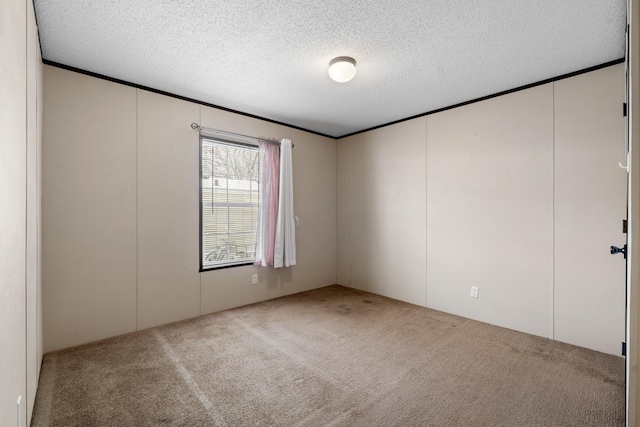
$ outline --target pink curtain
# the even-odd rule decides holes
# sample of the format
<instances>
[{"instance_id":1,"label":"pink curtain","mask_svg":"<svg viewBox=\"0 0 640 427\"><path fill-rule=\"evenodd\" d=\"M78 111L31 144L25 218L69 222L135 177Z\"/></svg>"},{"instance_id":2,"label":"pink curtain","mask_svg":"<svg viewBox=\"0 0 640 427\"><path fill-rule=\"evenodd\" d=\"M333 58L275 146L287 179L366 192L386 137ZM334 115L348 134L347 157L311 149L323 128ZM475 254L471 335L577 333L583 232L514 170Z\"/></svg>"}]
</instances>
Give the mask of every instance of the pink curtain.
<instances>
[{"instance_id":1,"label":"pink curtain","mask_svg":"<svg viewBox=\"0 0 640 427\"><path fill-rule=\"evenodd\" d=\"M274 266L274 252L278 214L280 175L280 144L268 141L259 140L259 205L256 256L254 264L265 266Z\"/></svg>"}]
</instances>

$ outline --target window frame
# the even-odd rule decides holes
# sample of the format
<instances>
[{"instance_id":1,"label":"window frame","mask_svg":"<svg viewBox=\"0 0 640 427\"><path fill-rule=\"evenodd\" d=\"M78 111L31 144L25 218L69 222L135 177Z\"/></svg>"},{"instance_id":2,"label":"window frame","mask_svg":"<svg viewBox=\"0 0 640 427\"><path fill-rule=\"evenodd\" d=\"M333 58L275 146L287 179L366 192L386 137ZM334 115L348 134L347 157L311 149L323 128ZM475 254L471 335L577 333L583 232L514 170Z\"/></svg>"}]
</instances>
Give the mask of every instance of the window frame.
<instances>
[{"instance_id":1,"label":"window frame","mask_svg":"<svg viewBox=\"0 0 640 427\"><path fill-rule=\"evenodd\" d=\"M203 215L203 188L202 184L203 178L203 141L206 140L230 145L255 149L258 156L258 169L259 167L259 160L258 145L235 141L228 139L217 137L202 135L199 136L199 171L198 175L199 183L199 272L203 272L222 269L244 266L254 265L254 261L248 261L244 260L236 263L227 264L216 266L204 266L204 220ZM259 200L258 198L258 211L259 209Z\"/></svg>"}]
</instances>

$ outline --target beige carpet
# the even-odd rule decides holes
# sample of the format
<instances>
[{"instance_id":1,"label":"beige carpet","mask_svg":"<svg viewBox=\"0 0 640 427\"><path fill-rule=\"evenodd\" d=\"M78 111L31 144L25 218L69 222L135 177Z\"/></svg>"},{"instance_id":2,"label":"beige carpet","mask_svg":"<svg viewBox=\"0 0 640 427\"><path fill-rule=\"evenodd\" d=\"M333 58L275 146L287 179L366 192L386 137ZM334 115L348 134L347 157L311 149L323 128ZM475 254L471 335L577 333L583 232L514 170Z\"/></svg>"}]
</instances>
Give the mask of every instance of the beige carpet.
<instances>
[{"instance_id":1,"label":"beige carpet","mask_svg":"<svg viewBox=\"0 0 640 427\"><path fill-rule=\"evenodd\" d=\"M262 425L287 426L624 426L624 363L623 359L450 315L339 286L328 287L45 355L32 426L258 426Z\"/></svg>"}]
</instances>

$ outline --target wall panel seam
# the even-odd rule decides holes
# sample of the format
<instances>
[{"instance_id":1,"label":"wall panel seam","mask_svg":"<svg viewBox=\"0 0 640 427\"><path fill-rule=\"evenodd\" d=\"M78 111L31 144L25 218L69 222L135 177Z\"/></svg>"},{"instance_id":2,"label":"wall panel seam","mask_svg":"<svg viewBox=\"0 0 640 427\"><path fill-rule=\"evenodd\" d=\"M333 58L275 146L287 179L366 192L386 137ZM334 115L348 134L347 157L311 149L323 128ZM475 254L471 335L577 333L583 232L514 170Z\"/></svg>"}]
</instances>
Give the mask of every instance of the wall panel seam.
<instances>
[{"instance_id":1,"label":"wall panel seam","mask_svg":"<svg viewBox=\"0 0 640 427\"><path fill-rule=\"evenodd\" d=\"M23 408L21 408L27 422L27 408L29 404L28 399L29 381L28 350L28 341L29 337L28 330L28 316L29 312L28 307L28 275L27 271L29 267L28 258L28 250L29 246L28 235L29 219L28 215L29 211L28 207L29 185L29 114L29 59L28 52L29 36L27 2L23 1L25 18L24 25L24 66L25 84L24 89L25 103L24 115L25 137L24 152L25 156L24 163L24 214L24 262L23 276L24 292L24 377L23 385L24 395L22 399L25 403ZM20 418L17 422L21 423Z\"/></svg>"},{"instance_id":2,"label":"wall panel seam","mask_svg":"<svg viewBox=\"0 0 640 427\"><path fill-rule=\"evenodd\" d=\"M138 96L140 89L136 89L135 93L136 95L136 103L135 108L136 116L135 120L136 132L136 138L135 142L136 146L135 165L135 204L136 202L135 217L135 282L136 292L135 315L135 330L138 331L139 307L139 227L138 229L139 221L139 145L139 119L138 115L139 105L139 98Z\"/></svg>"},{"instance_id":3,"label":"wall panel seam","mask_svg":"<svg viewBox=\"0 0 640 427\"><path fill-rule=\"evenodd\" d=\"M425 273L424 296L424 307L427 308L428 280L428 242L429 238L428 221L428 205L429 207L428 199L429 195L428 190L428 115L425 118Z\"/></svg>"},{"instance_id":4,"label":"wall panel seam","mask_svg":"<svg viewBox=\"0 0 640 427\"><path fill-rule=\"evenodd\" d=\"M353 222L353 155L352 157L353 144L349 143L347 146L348 170L348 186L349 196L348 203L349 201L348 224L349 228L348 249L347 251L348 255L348 274L347 283L349 287L353 288L354 286L352 282L352 260L353 262L352 244L353 236L352 238Z\"/></svg>"},{"instance_id":5,"label":"wall panel seam","mask_svg":"<svg viewBox=\"0 0 640 427\"><path fill-rule=\"evenodd\" d=\"M201 149L201 143L199 138L198 148L199 152L198 159L200 159L198 167L198 186L200 187L202 184L201 179L200 181L202 171L201 156L202 156ZM203 309L202 286L202 273L200 272L198 276L200 285L200 297L199 299L200 315L203 315ZM199 222L198 233L199 233L198 240L199 242L201 241L202 229L200 225L200 219L203 214L203 210L200 205L201 200L198 201L199 210L198 214L199 218L198 224ZM198 123L202 123L202 108L201 104L198 109ZM198 256L199 260L203 251L199 244L198 249L199 253ZM202 196L200 188L198 189L199 198L203 197Z\"/></svg>"},{"instance_id":6,"label":"wall panel seam","mask_svg":"<svg viewBox=\"0 0 640 427\"><path fill-rule=\"evenodd\" d=\"M551 309L550 339L555 339L555 295L556 259L555 255L556 249L556 222L555 218L556 206L556 196L555 191L556 187L555 164L556 130L555 99L555 82L552 82L552 258L551 293L550 297Z\"/></svg>"}]
</instances>

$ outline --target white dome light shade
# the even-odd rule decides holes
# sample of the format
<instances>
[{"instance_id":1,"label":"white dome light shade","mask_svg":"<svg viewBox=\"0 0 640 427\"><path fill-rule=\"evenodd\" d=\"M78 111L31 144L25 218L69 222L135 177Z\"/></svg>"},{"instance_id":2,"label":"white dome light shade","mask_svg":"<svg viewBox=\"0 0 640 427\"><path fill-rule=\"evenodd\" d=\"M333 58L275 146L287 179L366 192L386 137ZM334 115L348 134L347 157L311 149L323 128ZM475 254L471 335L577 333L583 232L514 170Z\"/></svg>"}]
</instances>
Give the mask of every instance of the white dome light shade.
<instances>
[{"instance_id":1,"label":"white dome light shade","mask_svg":"<svg viewBox=\"0 0 640 427\"><path fill-rule=\"evenodd\" d=\"M343 83L351 80L355 76L356 72L356 61L350 57L343 56L341 57L337 57L330 61L329 66L328 72L330 77L336 82Z\"/></svg>"}]
</instances>

